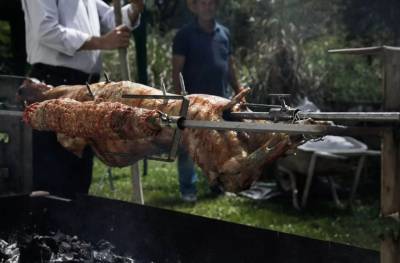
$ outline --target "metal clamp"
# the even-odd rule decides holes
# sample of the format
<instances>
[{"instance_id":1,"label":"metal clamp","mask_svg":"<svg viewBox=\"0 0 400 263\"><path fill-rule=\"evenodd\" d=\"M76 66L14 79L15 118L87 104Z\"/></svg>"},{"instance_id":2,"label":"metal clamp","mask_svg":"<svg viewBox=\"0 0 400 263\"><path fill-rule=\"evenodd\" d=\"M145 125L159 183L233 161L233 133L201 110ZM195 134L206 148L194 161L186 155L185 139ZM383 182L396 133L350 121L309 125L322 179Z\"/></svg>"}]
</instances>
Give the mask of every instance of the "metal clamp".
<instances>
[{"instance_id":1,"label":"metal clamp","mask_svg":"<svg viewBox=\"0 0 400 263\"><path fill-rule=\"evenodd\" d=\"M182 135L182 128L178 127L178 123L181 120L186 118L190 101L186 96L186 91L184 81L181 73L180 76L180 84L183 95L167 95L164 83L162 82L162 87L163 95L144 95L126 94L122 95L122 98L135 99L163 99L165 104L170 100L182 100L179 116L175 117L168 116L168 115L160 111L159 112L161 119L161 125L173 128L174 132L168 156L167 157L153 156L149 156L146 158L160 161L173 162L177 155L178 150Z\"/></svg>"}]
</instances>

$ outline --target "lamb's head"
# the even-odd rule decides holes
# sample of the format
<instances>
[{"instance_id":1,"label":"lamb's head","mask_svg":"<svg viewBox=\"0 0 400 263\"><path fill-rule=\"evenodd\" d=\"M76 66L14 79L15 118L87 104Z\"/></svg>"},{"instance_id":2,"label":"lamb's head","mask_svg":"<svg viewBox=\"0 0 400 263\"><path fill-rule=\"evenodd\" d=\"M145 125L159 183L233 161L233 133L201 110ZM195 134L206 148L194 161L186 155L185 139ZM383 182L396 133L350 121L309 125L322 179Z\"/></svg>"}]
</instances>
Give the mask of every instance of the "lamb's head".
<instances>
[{"instance_id":1,"label":"lamb's head","mask_svg":"<svg viewBox=\"0 0 400 263\"><path fill-rule=\"evenodd\" d=\"M30 104L36 102L42 101L46 99L45 93L53 88L52 87L52 86L46 84L39 81L39 80L32 78L27 78L22 84L19 88L17 92L17 100L26 102L26 103Z\"/></svg>"}]
</instances>

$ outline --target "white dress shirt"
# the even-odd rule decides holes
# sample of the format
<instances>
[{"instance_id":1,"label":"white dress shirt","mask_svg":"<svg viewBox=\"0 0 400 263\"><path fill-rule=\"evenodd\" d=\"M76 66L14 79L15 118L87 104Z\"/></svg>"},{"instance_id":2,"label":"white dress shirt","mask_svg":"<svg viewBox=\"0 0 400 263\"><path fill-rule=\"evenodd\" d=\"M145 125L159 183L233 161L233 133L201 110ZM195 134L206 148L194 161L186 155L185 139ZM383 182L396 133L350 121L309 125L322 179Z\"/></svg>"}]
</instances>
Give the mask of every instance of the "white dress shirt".
<instances>
[{"instance_id":1,"label":"white dress shirt","mask_svg":"<svg viewBox=\"0 0 400 263\"><path fill-rule=\"evenodd\" d=\"M100 50L78 50L91 36L98 36L113 29L115 25L114 9L101 0L22 0L22 5L25 16L27 58L30 64L41 63L56 66L63 66L79 70L88 73L100 73L101 69L101 55ZM132 29L138 26L140 17L135 25L131 25L128 15L131 5L127 5L122 8L122 13L123 23Z\"/></svg>"}]
</instances>

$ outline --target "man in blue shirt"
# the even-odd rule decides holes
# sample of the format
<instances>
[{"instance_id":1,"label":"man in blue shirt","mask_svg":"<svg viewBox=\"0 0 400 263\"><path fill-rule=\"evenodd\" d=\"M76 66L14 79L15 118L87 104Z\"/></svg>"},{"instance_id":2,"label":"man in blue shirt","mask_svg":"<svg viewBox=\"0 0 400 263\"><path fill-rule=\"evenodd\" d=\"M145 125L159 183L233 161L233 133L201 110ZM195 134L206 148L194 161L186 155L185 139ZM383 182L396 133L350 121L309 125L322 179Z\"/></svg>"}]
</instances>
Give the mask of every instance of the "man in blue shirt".
<instances>
[{"instance_id":1,"label":"man in blue shirt","mask_svg":"<svg viewBox=\"0 0 400 263\"><path fill-rule=\"evenodd\" d=\"M220 3L220 0L188 0L187 3L190 10L194 13L195 17L194 21L186 25L176 33L173 43L173 56L172 60L173 68L173 82L176 93L180 94L181 90L179 82L179 73L182 72L186 89L189 94L208 94L226 97L229 95L228 88L229 85L237 95L241 89L236 77L232 54L230 33L228 29L216 21L216 14L217 8ZM197 179L193 163L188 154L183 152L178 157L178 170L181 196L184 201L193 202L197 201L196 194L196 184Z\"/></svg>"}]
</instances>

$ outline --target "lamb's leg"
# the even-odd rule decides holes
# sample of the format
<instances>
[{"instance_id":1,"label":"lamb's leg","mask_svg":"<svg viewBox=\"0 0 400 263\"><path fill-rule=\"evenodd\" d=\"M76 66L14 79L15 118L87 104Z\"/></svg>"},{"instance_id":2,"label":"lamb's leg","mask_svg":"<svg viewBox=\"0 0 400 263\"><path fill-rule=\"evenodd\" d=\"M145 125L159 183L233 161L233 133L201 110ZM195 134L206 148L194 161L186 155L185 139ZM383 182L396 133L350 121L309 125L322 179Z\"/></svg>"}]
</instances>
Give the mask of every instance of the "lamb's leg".
<instances>
[{"instance_id":1,"label":"lamb's leg","mask_svg":"<svg viewBox=\"0 0 400 263\"><path fill-rule=\"evenodd\" d=\"M284 136L276 135L269 139L267 142L245 158L232 158L226 162L223 166L224 171L221 172L219 179L225 187L225 190L235 192L248 188L252 182L256 181L261 176L262 167L276 160L289 150L298 144L291 142L290 136Z\"/></svg>"}]
</instances>

